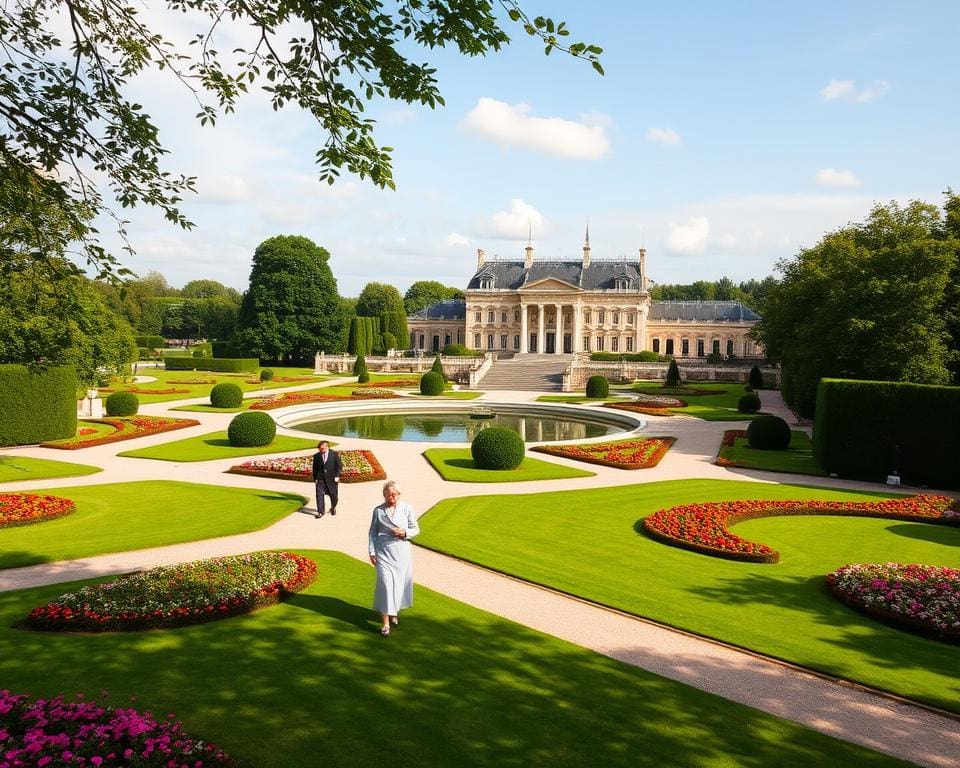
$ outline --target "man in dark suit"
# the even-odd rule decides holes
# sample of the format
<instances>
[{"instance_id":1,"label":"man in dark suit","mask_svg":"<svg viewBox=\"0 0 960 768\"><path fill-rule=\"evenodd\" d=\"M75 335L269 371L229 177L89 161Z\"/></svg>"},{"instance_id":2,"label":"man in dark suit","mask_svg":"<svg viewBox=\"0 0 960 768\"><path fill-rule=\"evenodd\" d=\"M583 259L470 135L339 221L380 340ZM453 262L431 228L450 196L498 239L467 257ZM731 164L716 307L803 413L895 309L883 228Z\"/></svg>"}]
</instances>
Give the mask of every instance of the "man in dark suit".
<instances>
[{"instance_id":1,"label":"man in dark suit","mask_svg":"<svg viewBox=\"0 0 960 768\"><path fill-rule=\"evenodd\" d=\"M317 507L315 517L319 519L325 512L325 495L330 496L331 506L330 513L335 516L338 500L338 490L341 471L341 461L339 453L330 449L328 441L324 440L318 444L318 452L313 457L312 476L315 483Z\"/></svg>"}]
</instances>

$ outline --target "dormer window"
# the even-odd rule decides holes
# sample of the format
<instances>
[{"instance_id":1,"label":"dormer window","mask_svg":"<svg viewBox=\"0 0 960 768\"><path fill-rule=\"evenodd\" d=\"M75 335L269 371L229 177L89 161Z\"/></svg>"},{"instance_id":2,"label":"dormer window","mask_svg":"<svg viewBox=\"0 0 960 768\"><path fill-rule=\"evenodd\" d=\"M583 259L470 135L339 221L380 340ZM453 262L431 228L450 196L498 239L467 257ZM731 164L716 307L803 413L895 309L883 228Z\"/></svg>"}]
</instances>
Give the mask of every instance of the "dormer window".
<instances>
[{"instance_id":1,"label":"dormer window","mask_svg":"<svg viewBox=\"0 0 960 768\"><path fill-rule=\"evenodd\" d=\"M623 277L618 277L615 281L615 289L618 291L625 292L629 290L630 284L630 279Z\"/></svg>"},{"instance_id":2,"label":"dormer window","mask_svg":"<svg viewBox=\"0 0 960 768\"><path fill-rule=\"evenodd\" d=\"M491 274L484 274L479 277L479 288L482 290L492 290L494 287L495 277Z\"/></svg>"}]
</instances>

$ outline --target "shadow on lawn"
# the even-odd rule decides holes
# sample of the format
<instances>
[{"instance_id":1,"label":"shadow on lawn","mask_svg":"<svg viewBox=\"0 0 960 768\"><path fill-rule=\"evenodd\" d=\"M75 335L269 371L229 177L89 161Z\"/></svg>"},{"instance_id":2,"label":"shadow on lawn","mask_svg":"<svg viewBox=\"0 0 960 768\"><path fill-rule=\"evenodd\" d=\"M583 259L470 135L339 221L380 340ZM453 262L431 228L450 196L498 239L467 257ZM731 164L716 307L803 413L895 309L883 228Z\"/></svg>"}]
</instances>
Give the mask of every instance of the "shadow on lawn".
<instances>
[{"instance_id":1,"label":"shadow on lawn","mask_svg":"<svg viewBox=\"0 0 960 768\"><path fill-rule=\"evenodd\" d=\"M955 547L960 547L960 528L920 523L900 523L886 527L887 531L896 535L946 546Z\"/></svg>"},{"instance_id":2,"label":"shadow on lawn","mask_svg":"<svg viewBox=\"0 0 960 768\"><path fill-rule=\"evenodd\" d=\"M176 630L106 635L70 635L0 631L0 678L9 689L44 696L61 690L96 695L106 689L117 703L138 695L138 707L176 713L191 734L215 741L248 766L336 765L348 768L382 764L385 753L401 766L576 766L717 765L757 767L772 765L888 765L886 759L547 637L419 588L416 608L404 613L400 625L387 640L374 633L375 617L368 607L373 572L343 556L322 556L319 581L288 603L244 617ZM63 590L50 587L0 595L0 626L8 625Z\"/></svg>"}]
</instances>

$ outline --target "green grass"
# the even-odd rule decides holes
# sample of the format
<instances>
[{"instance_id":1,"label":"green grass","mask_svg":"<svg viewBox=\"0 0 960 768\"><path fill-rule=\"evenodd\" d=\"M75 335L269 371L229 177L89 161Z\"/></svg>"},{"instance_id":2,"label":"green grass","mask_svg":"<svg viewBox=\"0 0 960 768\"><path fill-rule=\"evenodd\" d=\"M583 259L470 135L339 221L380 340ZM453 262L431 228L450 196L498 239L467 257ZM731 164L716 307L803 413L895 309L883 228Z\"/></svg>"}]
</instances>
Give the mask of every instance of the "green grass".
<instances>
[{"instance_id":1,"label":"green grass","mask_svg":"<svg viewBox=\"0 0 960 768\"><path fill-rule=\"evenodd\" d=\"M415 604L389 639L377 637L371 604L373 569L342 554L311 552L320 567L317 583L282 604L247 616L180 629L95 635L28 632L10 628L30 610L77 585L60 585L0 594L0 678L5 688L38 696L80 693L99 699L105 689L114 705L150 709L160 717L174 712L189 734L220 744L244 767L331 766L340 768L460 766L490 768L550 765L554 768L677 766L721 768L765 768L769 766L903 766L907 764L663 678L493 616L423 588L416 588Z\"/></svg>"},{"instance_id":2,"label":"green grass","mask_svg":"<svg viewBox=\"0 0 960 768\"><path fill-rule=\"evenodd\" d=\"M10 482L65 477L82 476L102 471L100 467L52 460L32 458L12 455L0 456L0 482Z\"/></svg>"},{"instance_id":3,"label":"green grass","mask_svg":"<svg viewBox=\"0 0 960 768\"><path fill-rule=\"evenodd\" d=\"M757 414L742 414L737 411L738 401L745 393L743 384L735 382L725 383L697 382L689 382L687 386L679 389L664 390L663 382L641 381L633 384L629 389L633 391L656 395L665 395L679 398L688 403L686 408L667 409L674 413L689 415L708 421L748 421L754 419ZM685 393L683 389L696 390L708 390L715 393L703 395Z\"/></svg>"},{"instance_id":4,"label":"green grass","mask_svg":"<svg viewBox=\"0 0 960 768\"><path fill-rule=\"evenodd\" d=\"M259 376L259 371L229 374L203 371L168 371L160 369L144 368L139 374L146 376L156 377L156 381L133 384L114 383L109 388L113 391L124 391L134 387L147 390L176 388L187 392L161 395L139 394L137 396L141 404L165 402L208 396L211 389L217 384L227 382L237 384L244 392L251 391L296 386L310 383L309 381L297 382L279 382L275 381L247 383ZM319 383L334 377L325 375L314 376L312 368L298 367L271 367L277 377L293 377L308 376ZM216 380L213 384L173 384L169 381L188 380L193 379ZM109 395L105 392L103 398Z\"/></svg>"},{"instance_id":5,"label":"green grass","mask_svg":"<svg viewBox=\"0 0 960 768\"><path fill-rule=\"evenodd\" d=\"M121 452L118 456L178 462L192 462L305 450L316 447L317 440L300 438L278 434L270 445L257 447L239 447L230 445L226 430L160 444L150 447Z\"/></svg>"},{"instance_id":6,"label":"green grass","mask_svg":"<svg viewBox=\"0 0 960 768\"><path fill-rule=\"evenodd\" d=\"M746 438L736 438L734 447L720 446L719 457L732 463L723 466L734 466L742 468L811 475L827 476L814 461L811 440L804 431L793 431L790 446L784 450L763 450L751 448Z\"/></svg>"},{"instance_id":7,"label":"green grass","mask_svg":"<svg viewBox=\"0 0 960 768\"><path fill-rule=\"evenodd\" d=\"M423 455L444 480L458 482L494 483L557 479L594 476L593 472L572 468L526 456L518 468L511 470L490 470L477 468L469 449L449 448L434 448L424 451Z\"/></svg>"},{"instance_id":8,"label":"green grass","mask_svg":"<svg viewBox=\"0 0 960 768\"><path fill-rule=\"evenodd\" d=\"M960 529L877 519L834 517L778 517L743 522L734 528L740 536L770 545L782 554L778 565L749 564L714 558L659 543L633 530L638 520L661 508L689 503L743 499L879 499L883 495L735 481L679 480L609 488L537 494L476 496L443 500L420 521L423 531L416 542L507 573L652 619L960 713L960 655L954 646L892 628L858 613L828 596L823 576L846 563L895 561L960 567Z\"/></svg>"},{"instance_id":9,"label":"green grass","mask_svg":"<svg viewBox=\"0 0 960 768\"><path fill-rule=\"evenodd\" d=\"M616 396L612 396L604 398L592 398L581 395L542 395L535 399L539 402L583 403L629 401L631 398Z\"/></svg>"},{"instance_id":10,"label":"green grass","mask_svg":"<svg viewBox=\"0 0 960 768\"><path fill-rule=\"evenodd\" d=\"M77 511L65 517L27 526L0 529L0 568L9 568L173 544L242 533L263 529L301 507L305 500L297 494L251 489L232 488L172 481L142 481L137 482L45 489L38 491L72 499L77 504Z\"/></svg>"}]
</instances>

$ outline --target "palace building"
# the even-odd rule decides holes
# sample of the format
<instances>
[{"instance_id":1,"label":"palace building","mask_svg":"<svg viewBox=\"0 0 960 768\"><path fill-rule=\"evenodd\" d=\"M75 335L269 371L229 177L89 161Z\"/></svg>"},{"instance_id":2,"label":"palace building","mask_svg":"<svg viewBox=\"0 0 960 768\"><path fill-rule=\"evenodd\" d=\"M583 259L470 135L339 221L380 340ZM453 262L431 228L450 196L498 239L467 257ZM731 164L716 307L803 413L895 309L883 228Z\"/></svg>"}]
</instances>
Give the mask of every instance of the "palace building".
<instances>
[{"instance_id":1,"label":"palace building","mask_svg":"<svg viewBox=\"0 0 960 768\"><path fill-rule=\"evenodd\" d=\"M441 301L408 317L412 348L434 353L453 343L488 352L527 354L562 354L606 352L627 354L647 350L676 357L703 358L713 353L736 358L763 358L763 349L747 335L760 316L737 302L719 301L691 302L650 300L645 249L641 248L636 261L592 259L588 231L580 260L535 260L533 243L527 243L524 261L488 260L483 250L478 250L477 268L465 291L465 301Z\"/></svg>"}]
</instances>

